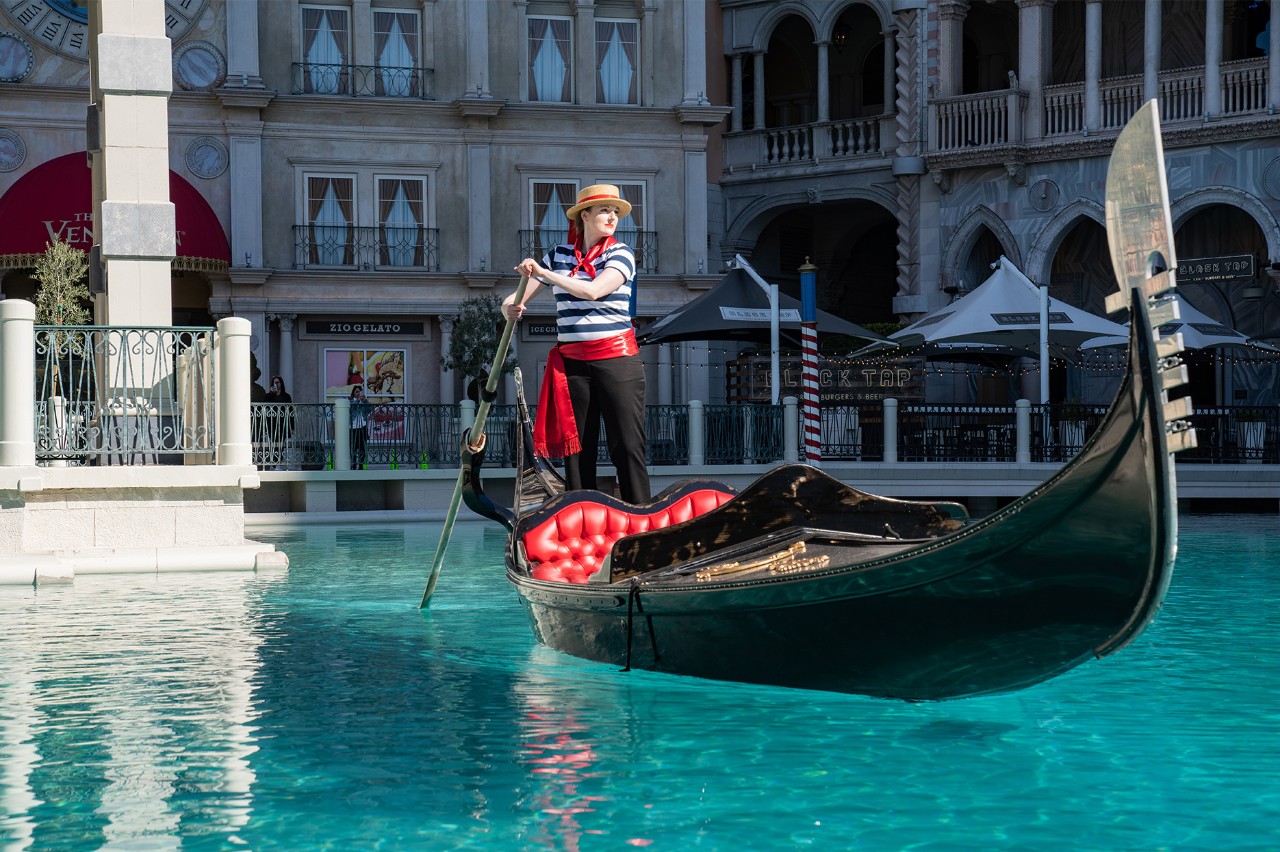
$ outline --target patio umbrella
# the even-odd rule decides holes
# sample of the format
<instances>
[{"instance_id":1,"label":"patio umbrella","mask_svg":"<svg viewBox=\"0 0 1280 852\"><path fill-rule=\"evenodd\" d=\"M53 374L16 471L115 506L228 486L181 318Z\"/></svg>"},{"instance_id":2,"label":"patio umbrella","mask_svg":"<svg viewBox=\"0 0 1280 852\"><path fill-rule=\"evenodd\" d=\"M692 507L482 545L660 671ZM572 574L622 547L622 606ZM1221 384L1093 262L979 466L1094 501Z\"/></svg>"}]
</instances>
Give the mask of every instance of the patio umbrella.
<instances>
[{"instance_id":1,"label":"patio umbrella","mask_svg":"<svg viewBox=\"0 0 1280 852\"><path fill-rule=\"evenodd\" d=\"M1180 320L1160 325L1157 332L1163 337L1181 333L1185 349L1210 349L1234 347L1248 347L1267 353L1280 353L1280 348L1249 337L1237 330L1224 325L1196 308L1180 294L1174 293L1170 297L1177 305ZM1127 323L1124 337L1099 338L1084 345L1085 348L1127 345Z\"/></svg>"},{"instance_id":2,"label":"patio umbrella","mask_svg":"<svg viewBox=\"0 0 1280 852\"><path fill-rule=\"evenodd\" d=\"M1042 397L1047 386L1048 353L1073 361L1083 344L1095 338L1123 336L1127 333L1123 326L1048 297L1004 256L993 265L995 271L989 278L967 295L937 310L890 336L892 344L874 343L858 351L855 356L881 352L889 346L912 347L928 344L987 344L1041 352ZM1047 319L1048 338L1046 347L1041 346L1041 319Z\"/></svg>"},{"instance_id":3,"label":"patio umbrella","mask_svg":"<svg viewBox=\"0 0 1280 852\"><path fill-rule=\"evenodd\" d=\"M722 340L768 343L770 338L770 308L767 295L744 268L731 269L711 290L652 323L636 334L641 345L694 340ZM799 349L801 345L801 306L799 300L779 293L779 323L780 341ZM817 313L818 332L823 335L840 334L866 340L888 342L889 338L819 309Z\"/></svg>"}]
</instances>

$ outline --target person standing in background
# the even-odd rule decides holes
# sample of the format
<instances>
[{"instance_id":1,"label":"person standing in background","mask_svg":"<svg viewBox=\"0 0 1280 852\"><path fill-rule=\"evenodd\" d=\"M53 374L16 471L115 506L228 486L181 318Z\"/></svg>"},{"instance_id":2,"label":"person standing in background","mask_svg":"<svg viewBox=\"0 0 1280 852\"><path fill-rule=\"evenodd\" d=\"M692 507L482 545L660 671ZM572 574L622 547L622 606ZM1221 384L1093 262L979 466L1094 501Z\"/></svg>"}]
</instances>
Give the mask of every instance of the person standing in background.
<instances>
[{"instance_id":1,"label":"person standing in background","mask_svg":"<svg viewBox=\"0 0 1280 852\"><path fill-rule=\"evenodd\" d=\"M351 390L350 423L350 437L351 465L353 470L366 468L367 464L366 446L368 434L368 420L370 409L366 396L363 385L357 385Z\"/></svg>"}]
</instances>

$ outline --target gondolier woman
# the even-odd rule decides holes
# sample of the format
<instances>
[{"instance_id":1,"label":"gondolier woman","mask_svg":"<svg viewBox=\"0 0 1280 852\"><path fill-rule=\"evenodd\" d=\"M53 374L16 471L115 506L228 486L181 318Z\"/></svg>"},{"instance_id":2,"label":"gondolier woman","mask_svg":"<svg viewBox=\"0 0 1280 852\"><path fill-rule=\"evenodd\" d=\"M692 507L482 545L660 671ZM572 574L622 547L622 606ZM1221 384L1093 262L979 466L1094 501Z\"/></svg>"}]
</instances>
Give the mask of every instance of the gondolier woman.
<instances>
[{"instance_id":1,"label":"gondolier woman","mask_svg":"<svg viewBox=\"0 0 1280 852\"><path fill-rule=\"evenodd\" d=\"M540 262L527 257L515 269L530 279L521 304L515 304L515 293L502 302L505 316L519 320L527 301L548 285L556 298L558 343L549 354L538 404L534 433L536 452L551 458L564 458L568 488L597 490L596 453L600 420L603 416L610 457L616 467L620 496L629 503L644 503L651 497L645 458L645 375L630 317L630 300L635 281L635 259L632 250L613 236L619 221L632 210L613 184L588 185L577 194L577 203L565 212L570 222L569 242L552 249Z\"/></svg>"}]
</instances>

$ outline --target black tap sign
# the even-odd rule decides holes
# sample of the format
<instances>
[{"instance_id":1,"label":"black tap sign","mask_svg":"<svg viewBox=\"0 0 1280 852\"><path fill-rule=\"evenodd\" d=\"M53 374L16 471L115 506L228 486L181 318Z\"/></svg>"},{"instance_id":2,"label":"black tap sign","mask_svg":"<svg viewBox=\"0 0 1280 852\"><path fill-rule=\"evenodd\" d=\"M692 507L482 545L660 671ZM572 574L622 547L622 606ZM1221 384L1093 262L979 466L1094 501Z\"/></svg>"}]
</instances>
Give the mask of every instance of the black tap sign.
<instances>
[{"instance_id":1,"label":"black tap sign","mask_svg":"<svg viewBox=\"0 0 1280 852\"><path fill-rule=\"evenodd\" d=\"M1242 279L1251 279L1255 277L1255 264L1253 255L1238 255L1185 259L1179 261L1177 271L1177 282L1182 284Z\"/></svg>"}]
</instances>

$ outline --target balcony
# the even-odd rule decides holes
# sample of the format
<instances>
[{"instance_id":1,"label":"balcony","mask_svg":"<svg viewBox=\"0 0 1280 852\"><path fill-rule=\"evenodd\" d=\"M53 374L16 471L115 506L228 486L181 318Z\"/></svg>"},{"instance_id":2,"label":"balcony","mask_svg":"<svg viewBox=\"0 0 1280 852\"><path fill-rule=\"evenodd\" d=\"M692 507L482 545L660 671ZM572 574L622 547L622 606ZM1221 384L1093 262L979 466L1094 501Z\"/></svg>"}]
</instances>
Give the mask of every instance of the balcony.
<instances>
[{"instance_id":1,"label":"balcony","mask_svg":"<svg viewBox=\"0 0 1280 852\"><path fill-rule=\"evenodd\" d=\"M860 159L885 157L888 149L896 146L894 116L885 115L821 122L785 127L750 130L725 135L725 170L731 174L738 170L795 165L808 166L834 161L846 162Z\"/></svg>"},{"instance_id":2,"label":"balcony","mask_svg":"<svg viewBox=\"0 0 1280 852\"><path fill-rule=\"evenodd\" d=\"M1092 119L1087 87L1081 82L1049 86L1042 90L1043 127L1022 126L1030 95L1018 89L933 99L929 104L930 138L929 149L932 156L968 152L981 156L982 149L1006 149L1011 146L1060 143L1094 135L1106 138L1116 135L1143 103L1143 75L1131 75L1101 80L1098 89L1097 117ZM1208 98L1204 67L1163 71L1157 78L1162 127L1167 131L1204 127L1211 119L1219 121L1268 115L1268 60L1264 57L1224 63L1219 67L1220 108L1212 117L1206 114ZM992 163L1007 158L993 150Z\"/></svg>"},{"instance_id":3,"label":"balcony","mask_svg":"<svg viewBox=\"0 0 1280 852\"><path fill-rule=\"evenodd\" d=\"M367 97L433 100L433 69L404 67L392 67L332 64L293 63L293 94L316 94L352 97Z\"/></svg>"},{"instance_id":4,"label":"balcony","mask_svg":"<svg viewBox=\"0 0 1280 852\"><path fill-rule=\"evenodd\" d=\"M658 274L658 233L653 231L619 230L616 234L617 238L631 248L635 254L637 273ZM553 247L568 243L568 229L555 229L538 228L519 231L521 258L531 257L540 261Z\"/></svg>"},{"instance_id":5,"label":"balcony","mask_svg":"<svg viewBox=\"0 0 1280 852\"><path fill-rule=\"evenodd\" d=\"M439 270L439 230L431 228L388 226L367 227L311 224L294 226L295 269L326 268L376 270L384 271L406 269L435 272Z\"/></svg>"}]
</instances>

